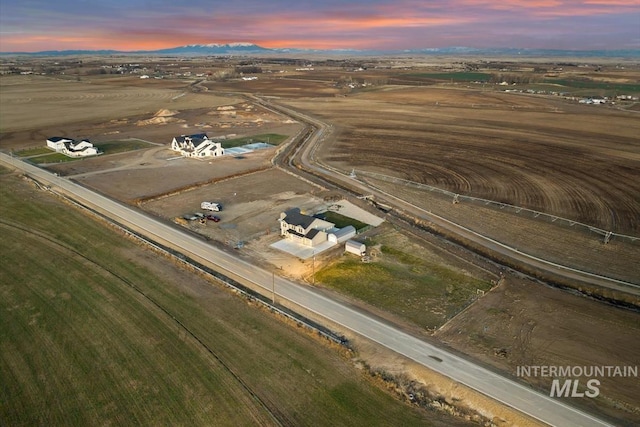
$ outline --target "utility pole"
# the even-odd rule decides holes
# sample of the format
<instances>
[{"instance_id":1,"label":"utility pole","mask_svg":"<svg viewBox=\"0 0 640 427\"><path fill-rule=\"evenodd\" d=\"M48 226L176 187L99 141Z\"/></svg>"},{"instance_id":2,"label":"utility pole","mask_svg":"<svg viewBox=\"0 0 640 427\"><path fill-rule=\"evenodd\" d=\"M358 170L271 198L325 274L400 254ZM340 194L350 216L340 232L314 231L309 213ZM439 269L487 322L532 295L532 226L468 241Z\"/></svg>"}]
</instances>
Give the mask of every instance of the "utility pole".
<instances>
[{"instance_id":1,"label":"utility pole","mask_svg":"<svg viewBox=\"0 0 640 427\"><path fill-rule=\"evenodd\" d=\"M272 304L275 305L275 272L272 272Z\"/></svg>"}]
</instances>

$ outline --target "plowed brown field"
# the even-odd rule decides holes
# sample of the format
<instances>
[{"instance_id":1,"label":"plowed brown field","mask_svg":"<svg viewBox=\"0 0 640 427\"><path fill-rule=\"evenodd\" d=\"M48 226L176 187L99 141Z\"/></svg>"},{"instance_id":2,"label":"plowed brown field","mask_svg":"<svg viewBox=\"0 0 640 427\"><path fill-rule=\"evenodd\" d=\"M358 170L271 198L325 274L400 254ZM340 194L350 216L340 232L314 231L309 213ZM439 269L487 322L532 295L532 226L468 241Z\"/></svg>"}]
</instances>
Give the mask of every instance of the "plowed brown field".
<instances>
[{"instance_id":1,"label":"plowed brown field","mask_svg":"<svg viewBox=\"0 0 640 427\"><path fill-rule=\"evenodd\" d=\"M351 168L372 170L427 184L458 193L507 203L554 214L616 232L640 235L640 137L640 121L635 113L604 106L581 105L561 99L465 89L418 87L396 87L386 90L363 93L353 97L326 99L321 102L296 100L292 105L310 111L340 126L342 130L335 144L324 151L326 160L340 165L347 170Z\"/></svg>"}]
</instances>

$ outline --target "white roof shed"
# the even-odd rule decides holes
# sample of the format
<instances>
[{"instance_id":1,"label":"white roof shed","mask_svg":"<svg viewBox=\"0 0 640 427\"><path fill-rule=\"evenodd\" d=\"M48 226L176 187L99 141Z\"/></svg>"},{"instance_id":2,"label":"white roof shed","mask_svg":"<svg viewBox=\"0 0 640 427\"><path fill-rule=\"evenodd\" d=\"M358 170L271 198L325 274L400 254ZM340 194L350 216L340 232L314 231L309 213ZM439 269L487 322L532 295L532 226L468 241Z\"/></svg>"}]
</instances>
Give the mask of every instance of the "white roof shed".
<instances>
[{"instance_id":1,"label":"white roof shed","mask_svg":"<svg viewBox=\"0 0 640 427\"><path fill-rule=\"evenodd\" d=\"M356 231L353 226L349 225L340 229L335 229L329 232L328 237L328 241L335 243L340 243L344 242L352 237L356 235Z\"/></svg>"},{"instance_id":2,"label":"white roof shed","mask_svg":"<svg viewBox=\"0 0 640 427\"><path fill-rule=\"evenodd\" d=\"M347 240L345 243L345 252L352 253L359 256L363 256L366 252L366 245L362 243L352 240Z\"/></svg>"}]
</instances>

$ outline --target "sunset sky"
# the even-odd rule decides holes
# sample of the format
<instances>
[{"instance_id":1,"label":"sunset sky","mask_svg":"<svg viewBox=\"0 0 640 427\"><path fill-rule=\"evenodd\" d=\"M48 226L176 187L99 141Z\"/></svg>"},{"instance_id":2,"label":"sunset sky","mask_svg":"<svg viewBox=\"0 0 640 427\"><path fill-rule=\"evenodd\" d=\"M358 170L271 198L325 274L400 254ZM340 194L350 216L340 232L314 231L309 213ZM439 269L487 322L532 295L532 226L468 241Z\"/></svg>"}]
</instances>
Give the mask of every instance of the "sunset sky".
<instances>
[{"instance_id":1,"label":"sunset sky","mask_svg":"<svg viewBox=\"0 0 640 427\"><path fill-rule=\"evenodd\" d=\"M265 0L110 0L0 0L0 52L80 49L115 49L124 51L168 48L188 44L251 42L270 48L282 47L330 49L408 49L459 46L482 48L495 47L574 49L640 49L640 0L323 0Z\"/></svg>"}]
</instances>

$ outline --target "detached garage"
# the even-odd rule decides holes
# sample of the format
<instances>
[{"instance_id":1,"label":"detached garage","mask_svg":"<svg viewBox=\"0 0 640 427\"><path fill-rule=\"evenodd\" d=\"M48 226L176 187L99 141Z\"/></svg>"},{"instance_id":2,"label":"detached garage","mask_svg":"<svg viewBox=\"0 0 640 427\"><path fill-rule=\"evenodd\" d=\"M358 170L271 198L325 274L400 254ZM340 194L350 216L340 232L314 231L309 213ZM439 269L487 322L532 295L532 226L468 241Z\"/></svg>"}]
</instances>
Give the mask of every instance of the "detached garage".
<instances>
[{"instance_id":1,"label":"detached garage","mask_svg":"<svg viewBox=\"0 0 640 427\"><path fill-rule=\"evenodd\" d=\"M330 242L338 244L343 242L347 240L356 235L356 231L353 226L349 225L340 229L335 229L328 234L327 239Z\"/></svg>"}]
</instances>

